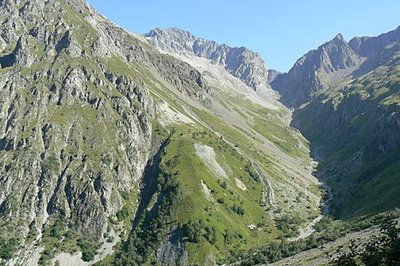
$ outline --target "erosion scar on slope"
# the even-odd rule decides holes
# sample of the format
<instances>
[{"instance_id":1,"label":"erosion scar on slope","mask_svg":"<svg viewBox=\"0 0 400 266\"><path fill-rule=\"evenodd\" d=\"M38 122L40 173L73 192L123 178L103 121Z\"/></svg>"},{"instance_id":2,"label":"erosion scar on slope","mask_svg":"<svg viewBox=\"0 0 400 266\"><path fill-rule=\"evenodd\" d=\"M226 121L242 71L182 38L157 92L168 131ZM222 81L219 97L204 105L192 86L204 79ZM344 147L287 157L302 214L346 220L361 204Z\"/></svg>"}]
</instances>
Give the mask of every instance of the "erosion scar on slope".
<instances>
[{"instance_id":1,"label":"erosion scar on slope","mask_svg":"<svg viewBox=\"0 0 400 266\"><path fill-rule=\"evenodd\" d=\"M226 172L222 167L216 160L216 156L215 152L213 148L206 145L196 144L195 145L196 152L197 154L210 168L218 177L227 178L228 178L228 176Z\"/></svg>"}]
</instances>

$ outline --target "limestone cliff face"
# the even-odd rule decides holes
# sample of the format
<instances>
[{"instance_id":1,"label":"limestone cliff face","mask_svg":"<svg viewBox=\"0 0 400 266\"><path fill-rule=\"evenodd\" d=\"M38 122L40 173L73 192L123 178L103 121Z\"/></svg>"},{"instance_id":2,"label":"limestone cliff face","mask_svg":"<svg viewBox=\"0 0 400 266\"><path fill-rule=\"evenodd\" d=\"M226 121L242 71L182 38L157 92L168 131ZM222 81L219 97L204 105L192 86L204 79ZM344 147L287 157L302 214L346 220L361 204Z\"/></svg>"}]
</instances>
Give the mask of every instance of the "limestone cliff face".
<instances>
[{"instance_id":1,"label":"limestone cliff face","mask_svg":"<svg viewBox=\"0 0 400 266\"><path fill-rule=\"evenodd\" d=\"M5 241L15 237L22 248L28 235L40 240L42 234L61 222L62 226L97 242L104 241L103 234L111 226L110 217L116 214L127 202L142 176L152 148L152 124L154 116L154 105L145 80L155 75L173 85L184 94L199 101L206 100L207 87L198 71L176 59L162 55L93 11L85 1L75 0L59 1L25 0L19 1L5 0L0 2L0 185L0 237Z\"/></svg>"}]
</instances>

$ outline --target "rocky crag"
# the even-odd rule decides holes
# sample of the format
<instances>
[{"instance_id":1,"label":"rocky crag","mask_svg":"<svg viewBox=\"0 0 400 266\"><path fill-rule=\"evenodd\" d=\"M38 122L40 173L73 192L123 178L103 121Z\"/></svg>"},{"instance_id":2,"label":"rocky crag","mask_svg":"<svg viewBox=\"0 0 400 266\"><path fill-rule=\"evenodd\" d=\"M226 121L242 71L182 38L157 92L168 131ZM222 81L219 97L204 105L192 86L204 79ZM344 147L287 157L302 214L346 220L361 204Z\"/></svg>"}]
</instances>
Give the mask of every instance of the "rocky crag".
<instances>
[{"instance_id":1,"label":"rocky crag","mask_svg":"<svg viewBox=\"0 0 400 266\"><path fill-rule=\"evenodd\" d=\"M259 54L244 47L231 47L225 44L218 44L216 42L197 37L187 31L175 28L165 29L159 29L157 28L144 35L149 40L152 45L165 52L173 54L195 56L211 60L212 63L223 66L229 73L243 81L247 85L255 90L267 90L269 86L267 81L269 73L267 68L263 60Z\"/></svg>"}]
</instances>

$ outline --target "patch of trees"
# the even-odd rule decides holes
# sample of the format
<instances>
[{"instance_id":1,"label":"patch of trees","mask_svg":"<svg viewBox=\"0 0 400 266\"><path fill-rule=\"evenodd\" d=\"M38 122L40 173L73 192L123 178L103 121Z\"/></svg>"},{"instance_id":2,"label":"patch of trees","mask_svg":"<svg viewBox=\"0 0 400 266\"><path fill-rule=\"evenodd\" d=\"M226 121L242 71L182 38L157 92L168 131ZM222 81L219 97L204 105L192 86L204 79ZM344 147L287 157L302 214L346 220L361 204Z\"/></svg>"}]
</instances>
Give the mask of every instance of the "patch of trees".
<instances>
[{"instance_id":1,"label":"patch of trees","mask_svg":"<svg viewBox=\"0 0 400 266\"><path fill-rule=\"evenodd\" d=\"M218 180L218 182L223 189L227 189L228 187L227 182L225 180L223 181Z\"/></svg>"},{"instance_id":2,"label":"patch of trees","mask_svg":"<svg viewBox=\"0 0 400 266\"><path fill-rule=\"evenodd\" d=\"M225 229L225 231L223 233L224 242L226 245L230 245L234 243L237 240L241 241L239 240L243 239L243 235L242 234L238 232L232 231ZM234 262L233 260L232 262Z\"/></svg>"},{"instance_id":3,"label":"patch of trees","mask_svg":"<svg viewBox=\"0 0 400 266\"><path fill-rule=\"evenodd\" d=\"M244 169L255 181L260 182L261 180L261 179L253 167L249 164L247 164Z\"/></svg>"},{"instance_id":4,"label":"patch of trees","mask_svg":"<svg viewBox=\"0 0 400 266\"><path fill-rule=\"evenodd\" d=\"M93 260L97 253L97 249L98 247L92 241L85 239L82 238L78 239L77 243L80 248L82 252L82 260L88 262L92 260Z\"/></svg>"},{"instance_id":5,"label":"patch of trees","mask_svg":"<svg viewBox=\"0 0 400 266\"><path fill-rule=\"evenodd\" d=\"M231 208L233 211L239 215L243 216L245 213L245 207L244 209L243 205L234 204Z\"/></svg>"},{"instance_id":6,"label":"patch of trees","mask_svg":"<svg viewBox=\"0 0 400 266\"><path fill-rule=\"evenodd\" d=\"M18 245L18 240L14 238L7 239L7 240L3 238L0 238L0 258L6 260L8 260L12 258L14 253L15 253Z\"/></svg>"},{"instance_id":7,"label":"patch of trees","mask_svg":"<svg viewBox=\"0 0 400 266\"><path fill-rule=\"evenodd\" d=\"M300 217L296 216L284 215L283 216L276 220L276 225L278 229L282 231L285 237L293 237L299 234L299 228L303 221Z\"/></svg>"},{"instance_id":8,"label":"patch of trees","mask_svg":"<svg viewBox=\"0 0 400 266\"><path fill-rule=\"evenodd\" d=\"M209 242L213 245L216 241L216 231L215 227L206 225L202 219L200 219L196 221L190 221L182 226L183 231L184 235L187 239L187 241L198 243L202 240L202 236L203 237Z\"/></svg>"},{"instance_id":9,"label":"patch of trees","mask_svg":"<svg viewBox=\"0 0 400 266\"><path fill-rule=\"evenodd\" d=\"M158 184L157 188L158 196L160 200L160 204L154 212L145 211L139 223L130 233L127 240L123 245L119 253L116 254L116 258L113 264L116 265L141 265L148 261L151 258L159 244L166 238L167 234L171 231L172 227L171 215L174 209L182 199L182 194L179 184L173 174L169 172L168 167L162 163L160 165L160 172L158 178Z\"/></svg>"},{"instance_id":10,"label":"patch of trees","mask_svg":"<svg viewBox=\"0 0 400 266\"><path fill-rule=\"evenodd\" d=\"M84 236L80 233L73 227L66 231L67 228L63 221L61 216L55 217L52 225L47 228L44 232L41 240L42 244L45 248L40 257L38 264L41 265L47 265L49 261L54 258L58 251L62 251L72 253L82 250L82 260L87 261L87 262L93 260L93 259L97 253L99 246L96 240L90 237Z\"/></svg>"},{"instance_id":11,"label":"patch of trees","mask_svg":"<svg viewBox=\"0 0 400 266\"><path fill-rule=\"evenodd\" d=\"M118 221L122 221L126 219L129 215L130 214L129 209L127 206L123 206L121 210L119 210L116 214Z\"/></svg>"}]
</instances>

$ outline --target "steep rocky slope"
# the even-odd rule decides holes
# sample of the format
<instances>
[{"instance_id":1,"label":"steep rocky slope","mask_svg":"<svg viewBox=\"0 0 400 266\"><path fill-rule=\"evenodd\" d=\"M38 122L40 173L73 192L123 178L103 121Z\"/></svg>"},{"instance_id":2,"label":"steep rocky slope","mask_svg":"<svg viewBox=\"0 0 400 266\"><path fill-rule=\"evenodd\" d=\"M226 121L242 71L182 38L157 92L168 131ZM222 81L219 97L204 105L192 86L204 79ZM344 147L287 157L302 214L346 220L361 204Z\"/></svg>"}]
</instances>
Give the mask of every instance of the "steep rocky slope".
<instances>
[{"instance_id":1,"label":"steep rocky slope","mask_svg":"<svg viewBox=\"0 0 400 266\"><path fill-rule=\"evenodd\" d=\"M244 48L222 48L217 65L211 58L172 56L158 51L143 37L126 32L95 12L86 2L81 0L31 1L0 1L0 73L0 184L3 188L0 193L0 263L7 261L18 264L54 263L83 265L85 261L118 264L161 262L170 264L213 263L224 260L234 252L298 234L299 228L318 215L321 195L318 182L312 175L312 163L307 140L296 130L290 127L291 112L276 100L276 96L267 84L267 69L258 55Z\"/></svg>"},{"instance_id":2,"label":"steep rocky slope","mask_svg":"<svg viewBox=\"0 0 400 266\"><path fill-rule=\"evenodd\" d=\"M0 203L1 241L13 243L12 252L21 250L20 259L28 255L22 245L27 248L38 239L50 254L54 239L67 230L72 251L77 248L73 243L84 235L89 246L103 241L112 226L109 219L136 196L135 188L142 175L152 149L152 126L155 110L143 73L143 67L157 73L183 93L202 101L207 89L203 83L200 73L188 65L160 54L131 36L97 14L83 1L7 1L0 2L1 26L0 85L1 89L0 120L0 163L1 181ZM68 249L66 242L64 246L60 249Z\"/></svg>"}]
</instances>

